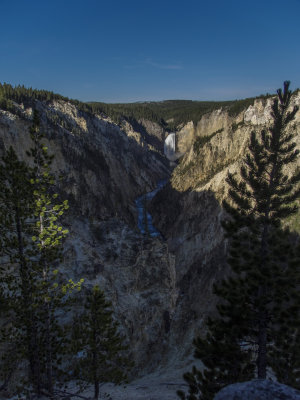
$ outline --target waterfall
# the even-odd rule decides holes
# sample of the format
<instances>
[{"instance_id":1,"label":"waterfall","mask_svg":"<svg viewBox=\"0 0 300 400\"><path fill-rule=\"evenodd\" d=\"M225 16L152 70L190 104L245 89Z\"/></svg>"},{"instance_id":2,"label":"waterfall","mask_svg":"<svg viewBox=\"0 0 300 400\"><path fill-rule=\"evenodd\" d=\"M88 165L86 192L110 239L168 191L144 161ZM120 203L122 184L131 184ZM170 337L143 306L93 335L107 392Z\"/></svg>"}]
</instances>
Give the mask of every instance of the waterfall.
<instances>
[{"instance_id":1,"label":"waterfall","mask_svg":"<svg viewBox=\"0 0 300 400\"><path fill-rule=\"evenodd\" d=\"M176 150L175 135L175 133L170 133L165 140L164 145L164 153L167 158L171 161L174 159Z\"/></svg>"}]
</instances>

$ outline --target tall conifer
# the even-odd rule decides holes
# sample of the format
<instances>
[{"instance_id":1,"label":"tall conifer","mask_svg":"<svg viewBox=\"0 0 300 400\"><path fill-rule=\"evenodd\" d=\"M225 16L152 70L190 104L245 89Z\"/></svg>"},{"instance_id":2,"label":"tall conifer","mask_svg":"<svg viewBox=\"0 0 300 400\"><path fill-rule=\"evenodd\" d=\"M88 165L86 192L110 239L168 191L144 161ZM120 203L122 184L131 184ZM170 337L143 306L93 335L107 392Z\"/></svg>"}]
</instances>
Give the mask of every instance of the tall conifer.
<instances>
[{"instance_id":1,"label":"tall conifer","mask_svg":"<svg viewBox=\"0 0 300 400\"><path fill-rule=\"evenodd\" d=\"M54 188L55 179L50 170L51 161L53 157L48 155L47 147L42 143L43 136L40 131L38 114L34 112L33 122L30 132L33 145L27 155L32 158L34 165L30 167L23 162L19 161L13 149L9 149L0 167L0 182L1 188L0 201L1 205L0 216L1 231L0 252L6 262L6 269L1 270L1 288L8 311L11 323L8 329L3 329L3 339L8 346L15 345L20 358L27 360L29 365L27 382L23 384L37 394L53 395L53 385L57 375L64 338L57 316L57 310L65 305L69 292L76 288L80 289L81 281L77 284L70 280L64 284L60 278L58 269L62 245L62 241L67 233L58 222L63 213L68 207L67 202L59 203Z\"/></svg>"},{"instance_id":2,"label":"tall conifer","mask_svg":"<svg viewBox=\"0 0 300 400\"><path fill-rule=\"evenodd\" d=\"M107 382L112 382L119 384L126 381L128 372L132 364L124 353L127 348L124 344L124 339L118 331L118 326L117 322L113 320L111 306L113 305L105 299L104 292L96 285L89 293L84 304L84 312L74 320L73 327L73 337L72 344L73 350L78 356L75 362L75 370L74 374L78 381L89 383L94 385L94 399L98 399L100 384Z\"/></svg>"},{"instance_id":3,"label":"tall conifer","mask_svg":"<svg viewBox=\"0 0 300 400\"><path fill-rule=\"evenodd\" d=\"M28 380L34 387L37 393L40 393L39 378L39 358L37 352L37 335L32 286L33 280L32 261L32 255L36 254L31 240L33 213L32 201L33 197L33 190L30 180L30 169L24 162L20 161L11 146L3 157L0 167L0 230L1 234L0 241L0 253L2 257L1 274L1 288L3 296L3 302L6 306L6 312L11 322L2 328L2 340L10 339L9 347L18 345L18 356L26 358L29 362L28 375ZM12 361L7 356L6 361Z\"/></svg>"},{"instance_id":4,"label":"tall conifer","mask_svg":"<svg viewBox=\"0 0 300 400\"><path fill-rule=\"evenodd\" d=\"M272 108L273 125L267 130L262 130L259 140L252 132L248 153L240 170L241 179L237 180L235 176L229 173L227 179L230 201L222 202L229 218L223 224L229 243L228 263L231 268L231 274L213 291L221 298L217 307L219 316L216 320L208 319L208 333L206 339L196 338L195 343L195 356L203 361L205 368L203 373L196 370L185 376L190 388L189 396L179 392L180 398L190 400L201 399L210 400L219 389L228 384L249 379L252 377L267 378L267 367L272 367L279 380L282 379L282 369L289 367L289 382L293 384L293 375L296 371L297 365L290 357L289 365L284 343L294 342L294 350L300 346L295 341L300 323L298 286L300 273L299 266L299 258L290 231L282 228L281 223L283 219L297 212L298 208L295 202L300 196L299 182L300 178L299 172L290 177L287 173L287 167L297 159L298 152L293 141L294 133L287 130L287 126L295 117L298 107L290 108L291 94L288 82L284 82L284 90L278 89Z\"/></svg>"},{"instance_id":5,"label":"tall conifer","mask_svg":"<svg viewBox=\"0 0 300 400\"><path fill-rule=\"evenodd\" d=\"M58 353L58 349L59 343L58 339L59 327L55 317L55 313L61 302L63 295L59 288L57 280L57 276L58 271L56 267L60 261L61 251L62 249L61 244L68 231L63 229L58 220L68 208L68 202L58 203L57 200L58 195L53 191L53 187L55 180L50 168L53 158L48 154L48 150L42 141L44 136L40 129L40 122L36 110L33 116L33 123L30 129L30 134L33 145L28 154L32 159L34 163L32 170L32 177L30 181L33 187L33 195L35 224L33 228L35 233L32 238L38 251L38 256L35 263L35 269L38 274L38 285L36 289L39 317L40 322L40 330L41 342L44 348L41 351L40 357L43 368L44 381L44 385L49 393L53 394L53 368L55 364Z\"/></svg>"}]
</instances>

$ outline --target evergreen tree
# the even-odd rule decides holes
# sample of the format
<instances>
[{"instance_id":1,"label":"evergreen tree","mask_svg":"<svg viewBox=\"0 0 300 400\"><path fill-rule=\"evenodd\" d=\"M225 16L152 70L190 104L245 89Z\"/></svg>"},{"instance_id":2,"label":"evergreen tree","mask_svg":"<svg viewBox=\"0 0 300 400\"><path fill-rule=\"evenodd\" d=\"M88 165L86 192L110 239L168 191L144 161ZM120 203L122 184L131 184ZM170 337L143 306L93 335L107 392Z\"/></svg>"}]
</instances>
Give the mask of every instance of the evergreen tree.
<instances>
[{"instance_id":1,"label":"evergreen tree","mask_svg":"<svg viewBox=\"0 0 300 400\"><path fill-rule=\"evenodd\" d=\"M94 398L98 400L100 384L106 382L112 382L119 384L126 381L126 372L132 365L123 352L128 349L124 344L124 339L118 332L118 324L113 320L110 302L106 301L103 291L96 284L87 296L84 306L84 310L82 314L74 319L72 344L73 350L77 354L77 358L75 362L74 374L80 383L86 382L94 385Z\"/></svg>"},{"instance_id":2,"label":"evergreen tree","mask_svg":"<svg viewBox=\"0 0 300 400\"><path fill-rule=\"evenodd\" d=\"M208 333L206 339L197 338L194 343L196 347L195 355L203 361L205 368L204 373L195 370L186 377L190 387L190 394L179 393L180 398L189 400L202 399L208 400L213 398L215 392L228 384L249 379L252 377L267 378L267 367L272 367L279 380L283 378L283 369L286 369L289 378L284 381L294 384L297 367L299 375L299 363L294 362L291 352L287 353L287 343L299 352L298 329L300 324L298 287L300 274L299 267L299 256L289 231L281 226L282 220L296 212L298 208L295 202L300 196L299 182L300 172L290 177L285 172L285 168L297 158L298 153L292 140L294 135L286 129L289 122L293 120L298 108L290 109L291 91L289 91L289 82L285 82L283 93L279 88L277 97L272 106L273 123L268 132L262 130L260 140L252 133L248 152L241 169L241 181L237 180L233 174L228 173L227 182L230 187L229 194L231 202L222 202L229 217L223 224L227 236L230 240L228 263L231 268L230 276L213 290L221 299L217 307L219 318L207 321ZM191 394L193 379L198 383ZM226 354L225 359L222 352Z\"/></svg>"},{"instance_id":3,"label":"evergreen tree","mask_svg":"<svg viewBox=\"0 0 300 400\"><path fill-rule=\"evenodd\" d=\"M76 288L80 290L81 280L77 285L71 280L62 285L57 267L60 261L62 241L67 233L57 221L68 207L67 202L57 203L57 194L53 191L54 178L50 172L50 168L52 157L48 156L47 149L41 142L43 136L40 132L38 114L34 113L33 124L30 131L33 146L27 154L33 159L34 166L30 167L18 160L15 153L11 148L3 158L3 162L0 168L0 183L2 188L0 199L2 207L0 212L1 232L1 255L6 257L7 268L1 271L2 275L1 286L11 323L8 329L2 329L2 335L8 346L15 345L21 358L26 359L29 363L27 384L39 397L42 393L53 396L53 384L59 364L64 338L57 316L57 310L65 305L69 292Z\"/></svg>"},{"instance_id":4,"label":"evergreen tree","mask_svg":"<svg viewBox=\"0 0 300 400\"><path fill-rule=\"evenodd\" d=\"M285 315L282 315L284 319L278 329L274 333L272 345L270 349L270 355L269 357L270 365L276 376L278 381L300 390L300 338L299 315L300 302L299 295L297 301L297 289L299 290L299 273L295 277L295 282L297 286L296 293L289 293L290 297L293 296L293 300L290 307L286 309ZM295 243L293 249L296 253L296 257L294 257L292 268L299 271L300 255L299 257L300 245Z\"/></svg>"},{"instance_id":5,"label":"evergreen tree","mask_svg":"<svg viewBox=\"0 0 300 400\"><path fill-rule=\"evenodd\" d=\"M35 220L34 234L32 238L38 251L38 257L35 264L35 270L38 274L38 285L36 289L39 318L43 323L40 327L41 344L45 345L43 350L41 347L40 361L43 367L43 373L45 381L45 387L52 396L53 392L53 368L55 363L55 359L58 353L55 349L59 344L58 338L59 326L55 317L55 311L60 305L63 295L59 289L56 277L58 271L53 267L59 263L61 254L61 243L68 231L63 229L61 225L57 223L58 217L61 216L68 207L67 200L60 204L56 202L58 195L53 192L54 178L50 171L50 168L53 157L48 155L48 148L41 142L44 136L40 130L38 113L34 111L33 123L30 129L30 135L33 142L33 146L27 154L34 160L34 166L32 170L32 177L30 181L33 187L33 193Z\"/></svg>"},{"instance_id":6,"label":"evergreen tree","mask_svg":"<svg viewBox=\"0 0 300 400\"><path fill-rule=\"evenodd\" d=\"M274 339L274 343L270 351L270 365L278 380L280 382L300 390L300 332L299 328L291 327L286 328L286 325L277 331Z\"/></svg>"},{"instance_id":7,"label":"evergreen tree","mask_svg":"<svg viewBox=\"0 0 300 400\"><path fill-rule=\"evenodd\" d=\"M32 280L31 257L34 253L31 238L31 224L33 216L33 210L32 206L33 192L30 182L30 170L24 162L19 161L11 146L2 159L0 167L0 252L3 262L1 266L1 289L6 313L12 323L2 328L2 341L10 338L8 347L13 347L17 345L19 358L27 358L29 364L28 379L39 393L39 386L38 377L39 373L36 340L36 332L31 285ZM8 363L7 369L12 368L12 363ZM12 359L6 357L6 362ZM13 267L18 266L16 271Z\"/></svg>"}]
</instances>

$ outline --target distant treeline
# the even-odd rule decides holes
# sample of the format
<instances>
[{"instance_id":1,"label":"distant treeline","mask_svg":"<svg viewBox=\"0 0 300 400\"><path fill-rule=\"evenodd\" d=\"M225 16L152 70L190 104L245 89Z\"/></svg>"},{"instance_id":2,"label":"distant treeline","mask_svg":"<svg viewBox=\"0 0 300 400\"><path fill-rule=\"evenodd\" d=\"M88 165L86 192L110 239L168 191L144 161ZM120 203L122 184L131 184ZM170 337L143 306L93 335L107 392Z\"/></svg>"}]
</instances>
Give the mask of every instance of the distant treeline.
<instances>
[{"instance_id":1,"label":"distant treeline","mask_svg":"<svg viewBox=\"0 0 300 400\"><path fill-rule=\"evenodd\" d=\"M220 108L226 109L230 116L234 116L254 103L255 99L260 98L267 98L271 96L270 94L262 95L255 98L247 98L242 100L226 101L202 101L180 100L170 100L154 102L120 103L110 104L99 102L88 102L86 103L56 94L50 91L29 88L19 85L14 87L6 82L0 85L0 108L9 111L15 112L16 108L13 102L26 106L31 105L33 100L50 102L54 100L60 100L67 101L75 105L80 111L93 114L104 114L108 116L115 122L119 124L125 119L130 122L144 119L152 121L157 123L166 129L171 130L175 130L179 125L192 121L196 123L204 114Z\"/></svg>"},{"instance_id":2,"label":"distant treeline","mask_svg":"<svg viewBox=\"0 0 300 400\"><path fill-rule=\"evenodd\" d=\"M255 99L260 98L267 98L273 96L269 94L241 100L227 101L203 101L181 100L169 100L157 102L120 103L114 104L110 104L93 102L88 104L95 109L98 107L118 123L125 117L128 121L145 119L153 121L170 130L176 130L179 125L192 121L196 123L200 120L203 115L214 110L222 108L227 110L230 116L234 116L250 106L254 104Z\"/></svg>"},{"instance_id":3,"label":"distant treeline","mask_svg":"<svg viewBox=\"0 0 300 400\"><path fill-rule=\"evenodd\" d=\"M122 103L115 104L95 103L88 103L95 107L99 106L108 115L119 124L124 116L128 121L145 119L156 122L163 127L170 130L175 130L180 125L190 121L197 122L206 113L222 107L230 107L234 102L230 101L224 102L211 102L201 101L179 100L165 100L167 101L156 102Z\"/></svg>"},{"instance_id":4,"label":"distant treeline","mask_svg":"<svg viewBox=\"0 0 300 400\"><path fill-rule=\"evenodd\" d=\"M61 100L70 102L84 112L88 112L92 113L93 111L92 107L86 103L81 102L77 100L73 100L58 94L45 90L40 90L29 88L27 88L23 85L19 85L14 87L11 85L6 83L0 84L0 108L9 111L15 111L15 107L13 101L19 104L23 103L25 107L32 104L33 100L36 100L50 102L54 100Z\"/></svg>"},{"instance_id":5,"label":"distant treeline","mask_svg":"<svg viewBox=\"0 0 300 400\"><path fill-rule=\"evenodd\" d=\"M99 102L91 102L87 103L91 108L97 112L101 111L108 116L119 125L124 118L130 122L139 120L144 119L156 122L161 126L166 127L166 123L160 110L150 106L151 103L117 103L111 104Z\"/></svg>"}]
</instances>

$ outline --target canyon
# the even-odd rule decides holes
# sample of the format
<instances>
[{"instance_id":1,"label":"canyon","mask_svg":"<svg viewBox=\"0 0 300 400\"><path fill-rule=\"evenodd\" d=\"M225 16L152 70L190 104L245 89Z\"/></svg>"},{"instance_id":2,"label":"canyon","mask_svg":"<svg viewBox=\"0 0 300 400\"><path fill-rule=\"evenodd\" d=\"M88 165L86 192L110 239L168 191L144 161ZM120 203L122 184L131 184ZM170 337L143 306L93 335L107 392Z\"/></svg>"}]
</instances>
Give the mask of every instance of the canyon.
<instances>
[{"instance_id":1,"label":"canyon","mask_svg":"<svg viewBox=\"0 0 300 400\"><path fill-rule=\"evenodd\" d=\"M238 173L253 129L258 133L270 125L272 97L265 99L256 99L253 104L234 115L222 108L205 113L198 121L190 121L179 126L175 133L177 161L174 162L174 151L168 159L164 154L165 140L169 132L157 123L149 120L140 120L135 124L124 119L118 126L109 116L84 112L68 101L60 100L46 101L34 100L29 104L15 103L16 112L0 110L0 155L12 145L21 159L26 159L26 152L31 146L29 131L33 107L38 110L49 153L54 154L53 170L58 179L58 191L61 198L69 200L70 208L63 222L70 232L64 245L62 269L65 275L75 280L84 278L87 288L98 283L112 303L115 315L127 340L131 356L135 363L131 378L139 378L141 383L147 377L172 376L172 382L181 385L172 374L176 369L181 373L191 367L193 350L192 343L194 336L205 333L205 318L214 313L216 300L212 293L212 286L227 274L226 257L227 244L220 224L224 216L222 202L229 190L225 181L228 171ZM139 225L139 216L136 201L146 193L154 191L160 181L168 182L145 201L146 212L151 213L153 225L160 235L152 235ZM300 112L288 128L296 134L295 140L300 149ZM299 214L287 221L292 230L300 231ZM293 94L293 105L300 105L300 91ZM300 165L299 159L287 173L292 174ZM170 382L168 390L176 391Z\"/></svg>"}]
</instances>

